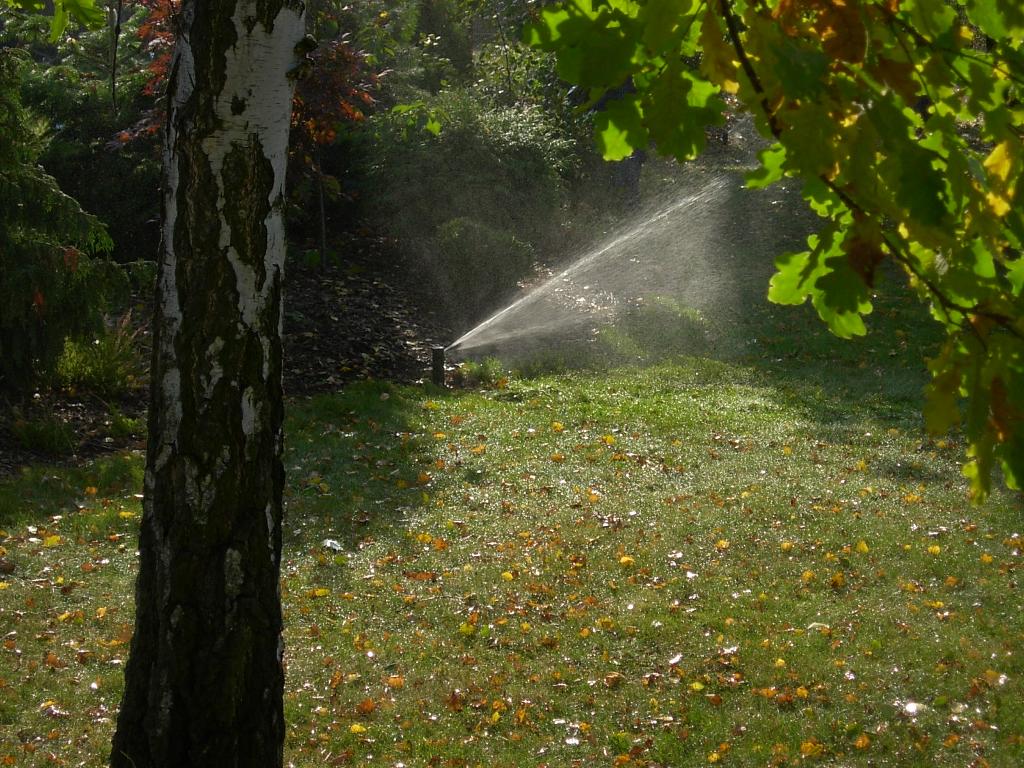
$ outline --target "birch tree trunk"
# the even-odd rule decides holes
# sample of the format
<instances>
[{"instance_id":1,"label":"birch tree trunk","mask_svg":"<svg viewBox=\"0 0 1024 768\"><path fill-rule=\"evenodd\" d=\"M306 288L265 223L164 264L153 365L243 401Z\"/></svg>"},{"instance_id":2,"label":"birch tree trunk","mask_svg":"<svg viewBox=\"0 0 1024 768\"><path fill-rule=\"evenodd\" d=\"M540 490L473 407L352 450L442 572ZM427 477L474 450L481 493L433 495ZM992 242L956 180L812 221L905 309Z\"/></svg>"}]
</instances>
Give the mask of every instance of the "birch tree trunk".
<instances>
[{"instance_id":1,"label":"birch tree trunk","mask_svg":"<svg viewBox=\"0 0 1024 768\"><path fill-rule=\"evenodd\" d=\"M184 0L169 88L164 161L163 231L158 280L147 463L136 599L136 621L111 759L114 768L273 767L282 765L283 721L282 621L279 592L282 498L281 286L285 241L281 214L292 85L286 73L297 63L294 48L304 33L303 5L295 0Z\"/></svg>"}]
</instances>

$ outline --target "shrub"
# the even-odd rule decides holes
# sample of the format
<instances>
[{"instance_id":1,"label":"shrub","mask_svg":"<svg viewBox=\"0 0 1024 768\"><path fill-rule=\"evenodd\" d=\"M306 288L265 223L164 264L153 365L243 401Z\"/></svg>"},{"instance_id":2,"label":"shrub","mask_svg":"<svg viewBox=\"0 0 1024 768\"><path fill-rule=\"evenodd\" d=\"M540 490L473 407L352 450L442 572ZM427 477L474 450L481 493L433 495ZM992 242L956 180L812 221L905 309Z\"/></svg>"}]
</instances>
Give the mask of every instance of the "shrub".
<instances>
[{"instance_id":1,"label":"shrub","mask_svg":"<svg viewBox=\"0 0 1024 768\"><path fill-rule=\"evenodd\" d=\"M520 280L530 273L534 257L532 247L507 231L500 230L466 217L451 219L439 227L427 259L433 279L439 288L438 293L447 304L451 317L467 325L477 318L480 314L495 307L503 298L515 290Z\"/></svg>"},{"instance_id":2,"label":"shrub","mask_svg":"<svg viewBox=\"0 0 1024 768\"><path fill-rule=\"evenodd\" d=\"M75 443L74 432L71 426L56 416L44 416L32 419L15 418L11 426L12 435L25 449L48 455L62 455L70 453L75 449Z\"/></svg>"},{"instance_id":3,"label":"shrub","mask_svg":"<svg viewBox=\"0 0 1024 768\"><path fill-rule=\"evenodd\" d=\"M118 395L128 391L138 385L142 368L136 341L138 332L131 325L130 311L111 329L105 329L92 341L68 340L57 363L57 372L61 385L72 389L83 388L104 396Z\"/></svg>"},{"instance_id":4,"label":"shrub","mask_svg":"<svg viewBox=\"0 0 1024 768\"><path fill-rule=\"evenodd\" d=\"M619 317L614 325L603 327L598 335L599 346L602 352L623 362L654 362L680 355L699 355L707 353L710 347L707 322L701 313L680 303L672 297L655 296L644 302L633 306Z\"/></svg>"},{"instance_id":5,"label":"shrub","mask_svg":"<svg viewBox=\"0 0 1024 768\"><path fill-rule=\"evenodd\" d=\"M456 217L468 217L508 231L538 247L555 233L564 188L563 177L572 172L573 144L540 109L528 106L500 108L465 90L451 90L432 100L376 116L372 121L379 147L370 157L368 198L372 208L396 235L411 241L434 232L443 223ZM429 119L436 134L422 128Z\"/></svg>"},{"instance_id":6,"label":"shrub","mask_svg":"<svg viewBox=\"0 0 1024 768\"><path fill-rule=\"evenodd\" d=\"M508 374L500 360L492 357L488 357L479 362L473 361L466 361L459 364L454 373L452 379L453 385L457 387L472 388L478 387L487 388L504 388L508 380Z\"/></svg>"}]
</instances>

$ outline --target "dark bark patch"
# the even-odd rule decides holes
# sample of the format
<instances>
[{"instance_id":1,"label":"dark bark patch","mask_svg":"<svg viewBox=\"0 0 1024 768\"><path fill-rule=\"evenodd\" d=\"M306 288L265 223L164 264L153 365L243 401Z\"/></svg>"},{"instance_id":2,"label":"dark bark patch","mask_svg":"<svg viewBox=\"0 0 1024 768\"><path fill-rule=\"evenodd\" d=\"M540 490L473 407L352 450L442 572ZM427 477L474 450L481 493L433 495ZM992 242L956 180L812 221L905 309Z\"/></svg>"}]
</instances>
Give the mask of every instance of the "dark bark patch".
<instances>
[{"instance_id":1,"label":"dark bark patch","mask_svg":"<svg viewBox=\"0 0 1024 768\"><path fill-rule=\"evenodd\" d=\"M230 229L231 244L238 258L245 264L255 270L257 276L256 287L260 291L267 278L265 260L267 241L266 220L270 212L268 192L274 181L274 170L270 161L265 157L261 143L254 136L247 145L235 143L224 158L221 174L221 181L225 190L231 190L232 204L225 206L224 215Z\"/></svg>"}]
</instances>

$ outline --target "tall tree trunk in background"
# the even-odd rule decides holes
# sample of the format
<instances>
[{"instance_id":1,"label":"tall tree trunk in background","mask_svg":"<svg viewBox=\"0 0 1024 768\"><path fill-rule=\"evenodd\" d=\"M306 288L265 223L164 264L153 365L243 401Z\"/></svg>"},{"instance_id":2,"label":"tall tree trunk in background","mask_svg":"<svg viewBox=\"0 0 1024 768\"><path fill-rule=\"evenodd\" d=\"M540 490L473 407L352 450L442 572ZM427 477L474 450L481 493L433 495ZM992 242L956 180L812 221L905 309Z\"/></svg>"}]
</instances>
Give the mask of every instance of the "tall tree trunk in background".
<instances>
[{"instance_id":1,"label":"tall tree trunk in background","mask_svg":"<svg viewBox=\"0 0 1024 768\"><path fill-rule=\"evenodd\" d=\"M281 294L284 247L282 201L292 87L287 72L296 64L294 49L304 32L303 6L294 0L186 0L181 7L179 37L169 85L164 164L163 234L158 282L140 570L136 586L136 621L111 759L114 768L273 767L282 765L284 722L279 573L283 479L282 448Z\"/></svg>"}]
</instances>

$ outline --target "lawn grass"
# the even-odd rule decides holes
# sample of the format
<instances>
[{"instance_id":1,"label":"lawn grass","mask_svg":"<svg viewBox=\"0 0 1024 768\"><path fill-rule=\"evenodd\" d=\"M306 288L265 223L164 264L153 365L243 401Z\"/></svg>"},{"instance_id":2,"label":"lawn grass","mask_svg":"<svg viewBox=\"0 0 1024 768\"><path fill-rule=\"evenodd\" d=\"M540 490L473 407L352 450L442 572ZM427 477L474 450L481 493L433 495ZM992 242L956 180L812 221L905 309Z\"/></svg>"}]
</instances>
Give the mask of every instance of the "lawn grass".
<instances>
[{"instance_id":1,"label":"lawn grass","mask_svg":"<svg viewBox=\"0 0 1024 768\"><path fill-rule=\"evenodd\" d=\"M1019 588L1024 513L1020 495L998 490L985 505L971 507L959 469L964 444L957 438L931 439L920 432L921 350L934 342L911 309L895 298L876 312L881 334L854 344L840 345L801 312L766 309L741 330L751 342L725 360L682 358L646 367L515 378L500 388L458 392L366 382L335 396L291 403L287 463L289 475L282 590L286 614L286 762L296 766L696 766L700 765L1015 766L1024 763L1024 607ZM104 765L131 623L130 590L138 510L139 458L125 457L79 471L38 469L0 485L0 544L16 567L0 591L0 762L11 765Z\"/></svg>"}]
</instances>

